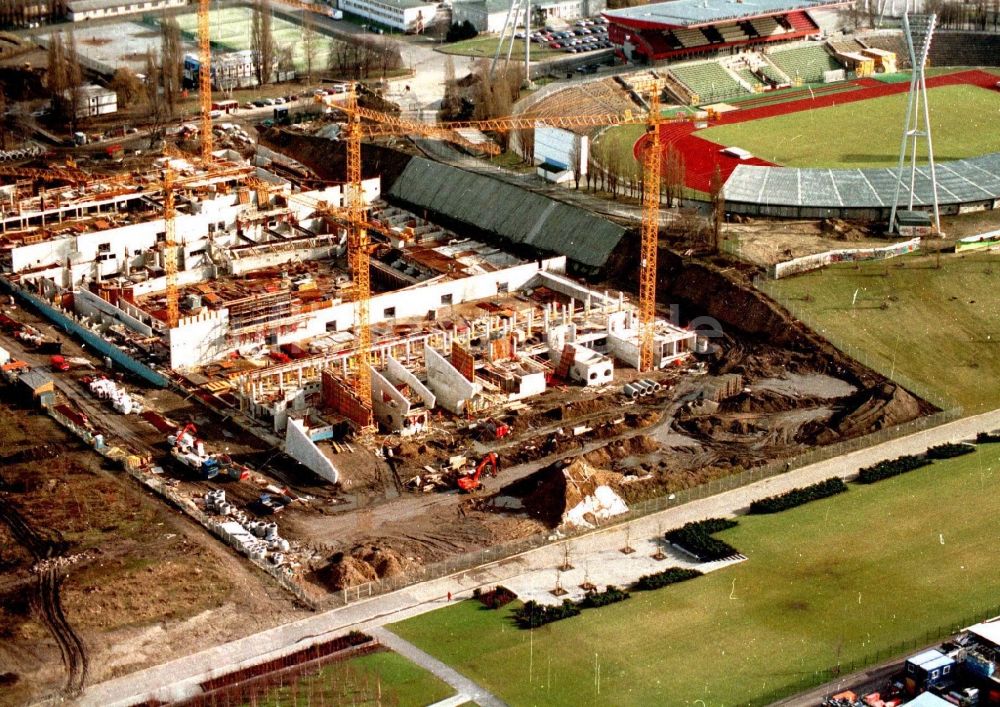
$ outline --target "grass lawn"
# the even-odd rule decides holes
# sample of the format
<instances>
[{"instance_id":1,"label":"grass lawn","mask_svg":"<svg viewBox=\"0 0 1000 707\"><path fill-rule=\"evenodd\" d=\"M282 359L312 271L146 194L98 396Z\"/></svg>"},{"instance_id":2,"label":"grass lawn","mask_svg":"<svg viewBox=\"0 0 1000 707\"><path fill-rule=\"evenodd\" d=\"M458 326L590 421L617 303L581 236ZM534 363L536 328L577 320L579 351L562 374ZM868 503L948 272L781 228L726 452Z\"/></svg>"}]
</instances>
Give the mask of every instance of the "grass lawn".
<instances>
[{"instance_id":1,"label":"grass lawn","mask_svg":"<svg viewBox=\"0 0 1000 707\"><path fill-rule=\"evenodd\" d=\"M864 350L873 366L887 375L899 372L963 406L968 414L1000 406L1000 299L995 288L1000 267L1000 258L990 254L942 255L941 269L935 269L935 256L908 256L888 262L833 266L824 270L768 284L768 292L789 305L807 324L842 347Z\"/></svg>"},{"instance_id":2,"label":"grass lawn","mask_svg":"<svg viewBox=\"0 0 1000 707\"><path fill-rule=\"evenodd\" d=\"M726 146L740 146L761 158L784 166L801 167L862 167L893 166L897 164L902 125L908 96L904 93L869 100L782 115L754 121L711 127L698 132L698 136ZM997 150L998 138L996 126L1000 119L1000 93L974 86L957 85L934 88L928 91L936 159L940 161L955 160Z\"/></svg>"},{"instance_id":3,"label":"grass lawn","mask_svg":"<svg viewBox=\"0 0 1000 707\"><path fill-rule=\"evenodd\" d=\"M478 37L453 43L446 43L436 48L443 53L466 56L494 58L500 38L494 37ZM573 55L561 50L556 50L540 43L533 43L531 47L531 61L537 61L563 55L567 57L581 55ZM515 39L513 51L511 57L513 61L523 61L524 53L524 41Z\"/></svg>"},{"instance_id":4,"label":"grass lawn","mask_svg":"<svg viewBox=\"0 0 1000 707\"><path fill-rule=\"evenodd\" d=\"M852 485L850 492L775 515L742 517L739 527L718 535L748 556L748 561L694 580L652 592L634 593L632 599L528 632L513 627L508 610L488 611L472 600L393 625L390 629L472 678L511 704L556 705L628 705L681 704L728 705L766 702L830 666L875 660L876 652L908 642L906 650L932 642L939 628L950 628L996 606L1000 582L1000 558L993 552L1000 501L1000 445L985 445L974 453L866 487Z\"/></svg>"},{"instance_id":5,"label":"grass lawn","mask_svg":"<svg viewBox=\"0 0 1000 707\"><path fill-rule=\"evenodd\" d=\"M311 675L301 677L295 684L273 689L258 698L254 704L265 706L321 704L328 705L369 705L380 704L419 707L450 697L455 692L450 686L398 654L390 651L380 651L339 662L330 663Z\"/></svg>"}]
</instances>

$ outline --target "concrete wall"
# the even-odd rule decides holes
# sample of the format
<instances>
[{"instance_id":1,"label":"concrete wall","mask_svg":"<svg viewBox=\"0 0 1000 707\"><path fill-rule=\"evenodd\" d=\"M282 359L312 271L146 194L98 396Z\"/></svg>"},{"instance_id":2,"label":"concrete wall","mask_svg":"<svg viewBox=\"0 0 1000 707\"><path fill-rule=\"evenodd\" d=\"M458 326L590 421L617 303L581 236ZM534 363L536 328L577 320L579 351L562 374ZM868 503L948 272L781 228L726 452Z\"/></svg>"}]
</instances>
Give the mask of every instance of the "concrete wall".
<instances>
[{"instance_id":1,"label":"concrete wall","mask_svg":"<svg viewBox=\"0 0 1000 707\"><path fill-rule=\"evenodd\" d=\"M371 367L373 414L377 423L387 430L397 432L404 430L404 421L410 412L411 406L409 399L375 369Z\"/></svg>"},{"instance_id":2,"label":"concrete wall","mask_svg":"<svg viewBox=\"0 0 1000 707\"><path fill-rule=\"evenodd\" d=\"M481 385L467 380L446 358L431 347L425 344L424 352L427 371L427 385L434 393L440 406L455 414L463 414L468 404L481 390Z\"/></svg>"},{"instance_id":3,"label":"concrete wall","mask_svg":"<svg viewBox=\"0 0 1000 707\"><path fill-rule=\"evenodd\" d=\"M74 307L78 314L88 317L98 316L103 319L111 319L122 323L134 331L144 336L151 336L153 332L152 328L109 302L86 290L74 290L73 295Z\"/></svg>"},{"instance_id":4,"label":"concrete wall","mask_svg":"<svg viewBox=\"0 0 1000 707\"><path fill-rule=\"evenodd\" d=\"M433 409L436 404L436 397L418 378L393 356L389 355L387 358L387 363L386 378L396 384L406 384L416 393L428 410Z\"/></svg>"},{"instance_id":5,"label":"concrete wall","mask_svg":"<svg viewBox=\"0 0 1000 707\"><path fill-rule=\"evenodd\" d=\"M222 309L214 312L204 309L198 315L181 318L177 327L169 331L170 368L181 369L191 367L220 358L236 347L229 345L226 336L229 328L228 309Z\"/></svg>"},{"instance_id":6,"label":"concrete wall","mask_svg":"<svg viewBox=\"0 0 1000 707\"><path fill-rule=\"evenodd\" d=\"M311 439L304 423L297 419L289 419L286 429L285 452L294 459L333 484L338 484L340 473L332 463L314 443Z\"/></svg>"}]
</instances>

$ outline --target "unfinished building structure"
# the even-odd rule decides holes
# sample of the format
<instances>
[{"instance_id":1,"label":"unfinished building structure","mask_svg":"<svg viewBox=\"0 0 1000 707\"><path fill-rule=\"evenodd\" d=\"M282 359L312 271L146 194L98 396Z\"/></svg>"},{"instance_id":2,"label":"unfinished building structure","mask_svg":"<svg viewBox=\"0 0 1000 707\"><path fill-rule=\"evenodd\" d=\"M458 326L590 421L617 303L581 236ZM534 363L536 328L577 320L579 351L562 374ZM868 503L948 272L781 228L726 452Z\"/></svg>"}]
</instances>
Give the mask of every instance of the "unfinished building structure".
<instances>
[{"instance_id":1,"label":"unfinished building structure","mask_svg":"<svg viewBox=\"0 0 1000 707\"><path fill-rule=\"evenodd\" d=\"M268 170L222 155L209 171L180 158L162 161L178 175L174 187L176 245L168 244L161 169L117 180L25 195L5 188L6 206L0 225L0 266L8 285L29 293L39 304L116 344L128 367L154 381L159 371L218 404L236 408L284 440L287 451L323 477L335 482L339 473L314 445L339 422L408 436L429 428L435 414L470 415L540 394L554 381L601 387L613 381L615 360L634 368L639 362L637 311L620 293L596 292L566 276L566 256L524 260L485 243L463 237L380 200L379 179L362 183L374 237L368 306L372 345L368 361L359 360L355 330L359 309L345 266L344 190L338 186L303 192ZM655 367L664 367L691 354L697 334L661 320L656 325ZM175 327L168 324L166 254L174 248L179 314ZM360 399L353 383L360 366L370 367L371 399Z\"/></svg>"}]
</instances>

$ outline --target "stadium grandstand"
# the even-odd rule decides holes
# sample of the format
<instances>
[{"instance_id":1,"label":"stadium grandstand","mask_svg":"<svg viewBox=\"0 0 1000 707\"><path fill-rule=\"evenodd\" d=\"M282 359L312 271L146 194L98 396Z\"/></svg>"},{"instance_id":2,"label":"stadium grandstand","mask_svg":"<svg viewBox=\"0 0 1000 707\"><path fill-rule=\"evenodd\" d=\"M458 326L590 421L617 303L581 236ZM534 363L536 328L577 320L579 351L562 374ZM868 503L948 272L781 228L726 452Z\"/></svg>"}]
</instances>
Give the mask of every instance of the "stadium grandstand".
<instances>
[{"instance_id":1,"label":"stadium grandstand","mask_svg":"<svg viewBox=\"0 0 1000 707\"><path fill-rule=\"evenodd\" d=\"M741 2L727 0L673 0L602 13L609 23L608 38L616 44L625 60L651 62L695 58L701 56L731 53L763 45L820 36L823 31L810 12L841 7L850 3L838 0L756 0Z\"/></svg>"}]
</instances>

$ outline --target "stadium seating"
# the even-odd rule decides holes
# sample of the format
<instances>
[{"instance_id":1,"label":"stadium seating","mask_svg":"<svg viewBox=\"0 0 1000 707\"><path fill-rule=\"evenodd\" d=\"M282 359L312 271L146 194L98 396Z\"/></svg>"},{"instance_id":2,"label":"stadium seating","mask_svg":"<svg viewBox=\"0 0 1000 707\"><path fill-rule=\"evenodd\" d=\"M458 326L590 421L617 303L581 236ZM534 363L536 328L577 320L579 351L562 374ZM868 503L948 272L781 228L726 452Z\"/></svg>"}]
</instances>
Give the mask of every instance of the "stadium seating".
<instances>
[{"instance_id":1,"label":"stadium seating","mask_svg":"<svg viewBox=\"0 0 1000 707\"><path fill-rule=\"evenodd\" d=\"M727 25L718 28L720 34L725 42L737 42L744 41L749 38L739 25Z\"/></svg>"},{"instance_id":2,"label":"stadium seating","mask_svg":"<svg viewBox=\"0 0 1000 707\"><path fill-rule=\"evenodd\" d=\"M685 48L704 46L709 44L709 40L700 29L681 28L672 31Z\"/></svg>"},{"instance_id":3,"label":"stadium seating","mask_svg":"<svg viewBox=\"0 0 1000 707\"><path fill-rule=\"evenodd\" d=\"M714 61L703 63L671 66L671 70L675 77L689 87L691 91L699 96L701 103L705 103L727 99L748 93L721 65Z\"/></svg>"},{"instance_id":4,"label":"stadium seating","mask_svg":"<svg viewBox=\"0 0 1000 707\"><path fill-rule=\"evenodd\" d=\"M658 31L641 31L641 36L649 45L655 55L659 55L680 48L679 46L674 46L669 37Z\"/></svg>"},{"instance_id":5,"label":"stadium seating","mask_svg":"<svg viewBox=\"0 0 1000 707\"><path fill-rule=\"evenodd\" d=\"M773 51L767 56L771 61L794 81L797 78L806 83L814 83L823 81L824 72L843 68L826 49L823 45L815 44L791 49Z\"/></svg>"},{"instance_id":6,"label":"stadium seating","mask_svg":"<svg viewBox=\"0 0 1000 707\"><path fill-rule=\"evenodd\" d=\"M757 38L761 35L759 33L751 21L744 21L740 23L739 22L739 26L748 37L752 39Z\"/></svg>"},{"instance_id":7,"label":"stadium seating","mask_svg":"<svg viewBox=\"0 0 1000 707\"><path fill-rule=\"evenodd\" d=\"M818 30L817 26L805 11L793 11L784 16L785 19L792 30L797 32L802 31L812 32Z\"/></svg>"},{"instance_id":8,"label":"stadium seating","mask_svg":"<svg viewBox=\"0 0 1000 707\"><path fill-rule=\"evenodd\" d=\"M937 31L932 40L930 51L930 65L935 66L1000 66L1000 35L989 33L946 31ZM905 41L900 33L866 35L861 39L870 47L896 52L898 68L909 68L910 64Z\"/></svg>"},{"instance_id":9,"label":"stadium seating","mask_svg":"<svg viewBox=\"0 0 1000 707\"><path fill-rule=\"evenodd\" d=\"M768 37L785 33L785 29L772 17L765 17L751 20L752 25L760 37Z\"/></svg>"},{"instance_id":10,"label":"stadium seating","mask_svg":"<svg viewBox=\"0 0 1000 707\"><path fill-rule=\"evenodd\" d=\"M736 71L737 75L743 80L747 82L752 88L761 87L765 85L749 68L743 68Z\"/></svg>"}]
</instances>

